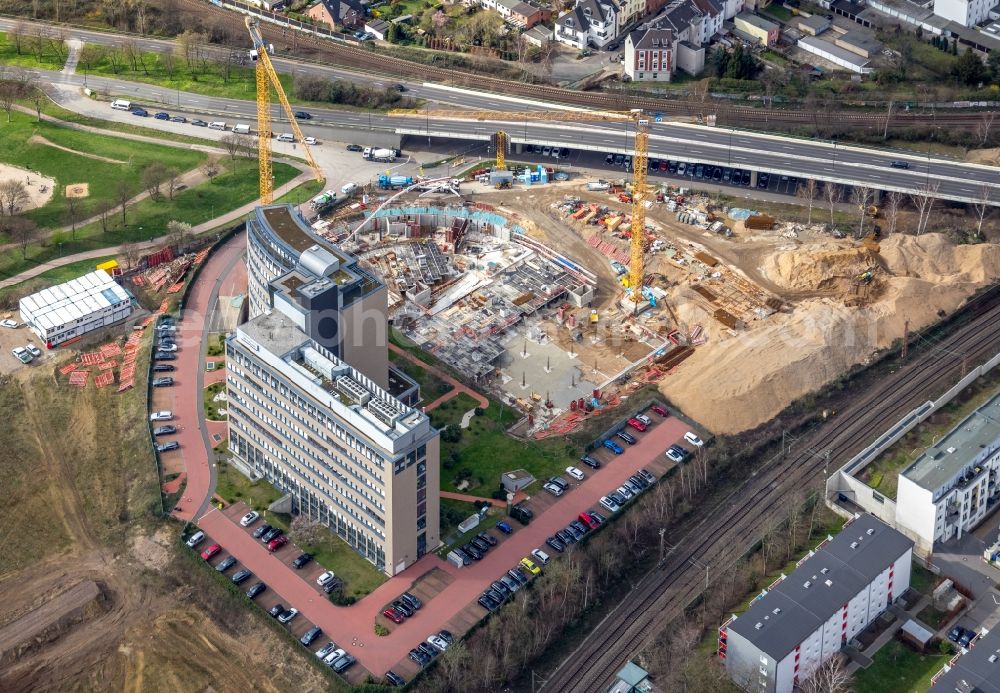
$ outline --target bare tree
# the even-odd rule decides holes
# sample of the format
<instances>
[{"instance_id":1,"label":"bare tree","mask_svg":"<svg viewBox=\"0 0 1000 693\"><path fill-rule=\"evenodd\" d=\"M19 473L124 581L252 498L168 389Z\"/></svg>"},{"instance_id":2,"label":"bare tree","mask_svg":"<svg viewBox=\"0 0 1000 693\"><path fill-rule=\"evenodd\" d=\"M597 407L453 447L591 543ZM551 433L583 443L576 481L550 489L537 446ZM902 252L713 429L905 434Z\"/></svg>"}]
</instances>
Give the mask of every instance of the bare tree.
<instances>
[{"instance_id":1,"label":"bare tree","mask_svg":"<svg viewBox=\"0 0 1000 693\"><path fill-rule=\"evenodd\" d=\"M929 220L932 207L939 185L938 181L929 181L921 187L920 192L910 195L910 199L918 211L918 223L916 231L918 235L923 233Z\"/></svg>"},{"instance_id":2,"label":"bare tree","mask_svg":"<svg viewBox=\"0 0 1000 693\"><path fill-rule=\"evenodd\" d=\"M149 74L145 64L144 57L142 49L134 39L128 39L122 45L123 51L126 58L131 64L133 72L139 72L140 67L144 73Z\"/></svg>"},{"instance_id":3,"label":"bare tree","mask_svg":"<svg viewBox=\"0 0 1000 693\"><path fill-rule=\"evenodd\" d=\"M210 158L203 164L202 169L203 173L211 180L220 173L220 168L218 162L215 158Z\"/></svg>"},{"instance_id":4,"label":"bare tree","mask_svg":"<svg viewBox=\"0 0 1000 693\"><path fill-rule=\"evenodd\" d=\"M167 223L168 239L168 243L173 246L179 249L186 245L191 236L192 228L191 224L175 220L173 220ZM305 540L305 543L318 543L315 541L311 541ZM295 528L293 521L293 530Z\"/></svg>"},{"instance_id":5,"label":"bare tree","mask_svg":"<svg viewBox=\"0 0 1000 693\"><path fill-rule=\"evenodd\" d=\"M106 50L103 46L86 43L80 50L78 54L78 66L83 67L85 71L89 71L103 60L106 54Z\"/></svg>"},{"instance_id":6,"label":"bare tree","mask_svg":"<svg viewBox=\"0 0 1000 693\"><path fill-rule=\"evenodd\" d=\"M42 60L46 43L40 28L36 27L25 37L25 44L27 49L40 61Z\"/></svg>"},{"instance_id":7,"label":"bare tree","mask_svg":"<svg viewBox=\"0 0 1000 693\"><path fill-rule=\"evenodd\" d=\"M146 166L142 172L142 177L143 185L152 199L158 199L161 195L161 186L169 178L169 172L164 164L157 162L153 162Z\"/></svg>"},{"instance_id":8,"label":"bare tree","mask_svg":"<svg viewBox=\"0 0 1000 693\"><path fill-rule=\"evenodd\" d=\"M883 135L883 140L886 140L888 136L888 131L895 104L894 100L890 99L888 103L888 106L886 114Z\"/></svg>"},{"instance_id":9,"label":"bare tree","mask_svg":"<svg viewBox=\"0 0 1000 693\"><path fill-rule=\"evenodd\" d=\"M884 206L885 215L888 222L888 231L887 235L892 235L896 230L901 204L904 197L903 193L896 191L890 191L886 196Z\"/></svg>"},{"instance_id":10,"label":"bare tree","mask_svg":"<svg viewBox=\"0 0 1000 693\"><path fill-rule=\"evenodd\" d=\"M25 183L17 179L8 179L0 182L0 206L5 210L9 216L13 216L19 209L23 205L27 204L31 199L26 187Z\"/></svg>"},{"instance_id":11,"label":"bare tree","mask_svg":"<svg viewBox=\"0 0 1000 693\"><path fill-rule=\"evenodd\" d=\"M0 107L6 112L7 118L7 122L11 123L12 111L14 106L21 95L19 82L9 78L0 80Z\"/></svg>"},{"instance_id":12,"label":"bare tree","mask_svg":"<svg viewBox=\"0 0 1000 693\"><path fill-rule=\"evenodd\" d=\"M181 175L180 171L176 168L169 168L166 170L165 181L168 186L168 196L170 200L173 200Z\"/></svg>"},{"instance_id":13,"label":"bare tree","mask_svg":"<svg viewBox=\"0 0 1000 693\"><path fill-rule=\"evenodd\" d=\"M22 21L18 21L7 33L8 40L14 44L15 50L17 55L21 55L22 51L22 46L23 40L26 34L26 26Z\"/></svg>"},{"instance_id":14,"label":"bare tree","mask_svg":"<svg viewBox=\"0 0 1000 693\"><path fill-rule=\"evenodd\" d=\"M993 200L992 197L992 189L988 184L984 183L980 186L980 191L978 199L973 206L978 218L976 236L976 240L983 241L982 228L985 217L992 207Z\"/></svg>"},{"instance_id":15,"label":"bare tree","mask_svg":"<svg viewBox=\"0 0 1000 693\"><path fill-rule=\"evenodd\" d=\"M69 51L67 43L67 36L65 30L60 28L49 40L49 46L61 62L65 63L68 56Z\"/></svg>"},{"instance_id":16,"label":"bare tree","mask_svg":"<svg viewBox=\"0 0 1000 693\"><path fill-rule=\"evenodd\" d=\"M35 78L33 78L27 90L27 97L34 107L36 111L36 122L41 122L42 108L48 100L46 93L42 90L41 83Z\"/></svg>"},{"instance_id":17,"label":"bare tree","mask_svg":"<svg viewBox=\"0 0 1000 693\"><path fill-rule=\"evenodd\" d=\"M137 244L133 242L127 241L120 246L120 252L125 262L127 268L132 268L137 263L139 256L139 249Z\"/></svg>"},{"instance_id":18,"label":"bare tree","mask_svg":"<svg viewBox=\"0 0 1000 693\"><path fill-rule=\"evenodd\" d=\"M22 217L12 217L5 220L3 225L5 229L10 235L13 240L22 250L22 259L26 259L26 255L27 249L38 236L38 229L36 225L32 220Z\"/></svg>"},{"instance_id":19,"label":"bare tree","mask_svg":"<svg viewBox=\"0 0 1000 693\"><path fill-rule=\"evenodd\" d=\"M112 214L114 211L114 204L108 200L102 199L97 201L94 207L94 213L98 217L101 224L102 230L105 234L109 232L110 222Z\"/></svg>"},{"instance_id":20,"label":"bare tree","mask_svg":"<svg viewBox=\"0 0 1000 693\"><path fill-rule=\"evenodd\" d=\"M81 220L82 212L82 202L80 198L69 196L65 197L65 216L66 222L71 226L71 236L75 241L75 235L77 224Z\"/></svg>"},{"instance_id":21,"label":"bare tree","mask_svg":"<svg viewBox=\"0 0 1000 693\"><path fill-rule=\"evenodd\" d=\"M173 79L177 66L177 61L175 55L169 52L168 53L160 54L159 59L161 65L168 78Z\"/></svg>"},{"instance_id":22,"label":"bare tree","mask_svg":"<svg viewBox=\"0 0 1000 693\"><path fill-rule=\"evenodd\" d=\"M819 186L815 179L807 179L797 190L797 196L801 199L805 201L808 207L808 211L807 224L811 224L811 218L815 199L817 195Z\"/></svg>"},{"instance_id":23,"label":"bare tree","mask_svg":"<svg viewBox=\"0 0 1000 693\"><path fill-rule=\"evenodd\" d=\"M848 693L852 692L851 677L847 670L843 656L838 653L824 661L815 672L805 681L800 684L802 693Z\"/></svg>"},{"instance_id":24,"label":"bare tree","mask_svg":"<svg viewBox=\"0 0 1000 693\"><path fill-rule=\"evenodd\" d=\"M127 213L128 205L133 195L133 190L131 184L127 178L122 178L117 183L115 190L116 199L119 205L122 219L122 224L123 228L127 226Z\"/></svg>"},{"instance_id":25,"label":"bare tree","mask_svg":"<svg viewBox=\"0 0 1000 693\"><path fill-rule=\"evenodd\" d=\"M222 137L220 140L226 150L229 154L234 163L234 168L236 159L241 153L243 148L241 140L239 135L235 133L231 133Z\"/></svg>"},{"instance_id":26,"label":"bare tree","mask_svg":"<svg viewBox=\"0 0 1000 693\"><path fill-rule=\"evenodd\" d=\"M113 74L119 74L124 67L125 56L117 46L110 46L106 51L105 56L112 70Z\"/></svg>"},{"instance_id":27,"label":"bare tree","mask_svg":"<svg viewBox=\"0 0 1000 693\"><path fill-rule=\"evenodd\" d=\"M856 238L862 238L864 231L864 222L875 193L871 187L863 185L858 185L853 188L851 194L851 202L858 207L860 214L860 221L859 228L856 234Z\"/></svg>"},{"instance_id":28,"label":"bare tree","mask_svg":"<svg viewBox=\"0 0 1000 693\"><path fill-rule=\"evenodd\" d=\"M824 185L824 194L829 206L830 216L830 223L831 229L834 225L834 216L836 205L842 198L843 194L843 188L836 183L826 182Z\"/></svg>"},{"instance_id":29,"label":"bare tree","mask_svg":"<svg viewBox=\"0 0 1000 693\"><path fill-rule=\"evenodd\" d=\"M989 141L992 134L992 128L996 115L996 111L989 110L983 112L977 125L976 132L979 139L980 145L985 147Z\"/></svg>"}]
</instances>

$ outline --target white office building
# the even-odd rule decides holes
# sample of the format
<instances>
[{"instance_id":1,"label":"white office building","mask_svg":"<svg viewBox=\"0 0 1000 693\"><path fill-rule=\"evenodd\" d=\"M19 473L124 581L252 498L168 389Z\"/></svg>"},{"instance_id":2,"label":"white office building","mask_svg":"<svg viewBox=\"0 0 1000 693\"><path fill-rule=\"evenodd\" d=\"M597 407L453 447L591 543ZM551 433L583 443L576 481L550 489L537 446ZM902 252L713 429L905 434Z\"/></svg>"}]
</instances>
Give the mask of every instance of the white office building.
<instances>
[{"instance_id":1,"label":"white office building","mask_svg":"<svg viewBox=\"0 0 1000 693\"><path fill-rule=\"evenodd\" d=\"M933 7L934 14L949 20L954 21L968 28L972 28L987 19L991 8L995 6L995 0L934 0Z\"/></svg>"},{"instance_id":2,"label":"white office building","mask_svg":"<svg viewBox=\"0 0 1000 693\"><path fill-rule=\"evenodd\" d=\"M757 597L750 608L738 617L734 616L719 629L719 652L733 681L745 690L757 693L789 693L882 613L909 587L913 542L872 515L863 514L848 523L840 533L822 544L801 561L794 571Z\"/></svg>"},{"instance_id":3,"label":"white office building","mask_svg":"<svg viewBox=\"0 0 1000 693\"><path fill-rule=\"evenodd\" d=\"M896 508L896 522L898 527L913 537L922 553L930 553L937 542L960 538L981 523L1000 503L1000 395L997 395L969 415L940 440L926 450L899 475Z\"/></svg>"},{"instance_id":4,"label":"white office building","mask_svg":"<svg viewBox=\"0 0 1000 693\"><path fill-rule=\"evenodd\" d=\"M48 288L20 299L19 308L21 319L49 348L74 340L89 332L118 322L130 316L133 309L131 297L105 270L97 270L65 283Z\"/></svg>"}]
</instances>

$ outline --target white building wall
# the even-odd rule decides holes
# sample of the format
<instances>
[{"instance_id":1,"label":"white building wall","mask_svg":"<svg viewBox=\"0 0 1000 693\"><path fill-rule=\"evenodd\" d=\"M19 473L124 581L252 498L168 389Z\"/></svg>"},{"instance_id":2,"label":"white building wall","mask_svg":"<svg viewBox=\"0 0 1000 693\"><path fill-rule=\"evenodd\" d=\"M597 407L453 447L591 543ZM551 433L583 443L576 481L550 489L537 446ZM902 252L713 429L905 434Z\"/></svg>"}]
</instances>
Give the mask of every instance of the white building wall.
<instances>
[{"instance_id":1,"label":"white building wall","mask_svg":"<svg viewBox=\"0 0 1000 693\"><path fill-rule=\"evenodd\" d=\"M984 0L935 0L933 9L934 14L959 23L966 27L971 28L987 19L990 9L994 6L995 2Z\"/></svg>"},{"instance_id":2,"label":"white building wall","mask_svg":"<svg viewBox=\"0 0 1000 693\"><path fill-rule=\"evenodd\" d=\"M784 658L777 666L773 677L774 687L772 690L776 693L791 693L794 687L795 665L795 652L794 651Z\"/></svg>"},{"instance_id":3,"label":"white building wall","mask_svg":"<svg viewBox=\"0 0 1000 693\"><path fill-rule=\"evenodd\" d=\"M724 20L730 20L744 10L744 0L725 0L724 7Z\"/></svg>"},{"instance_id":4,"label":"white building wall","mask_svg":"<svg viewBox=\"0 0 1000 693\"><path fill-rule=\"evenodd\" d=\"M933 549L933 545L936 537L935 530L935 520L937 511L931 491L924 489L906 477L901 474L898 479L898 483L895 521L901 531L905 531L917 543L918 553L929 554Z\"/></svg>"}]
</instances>

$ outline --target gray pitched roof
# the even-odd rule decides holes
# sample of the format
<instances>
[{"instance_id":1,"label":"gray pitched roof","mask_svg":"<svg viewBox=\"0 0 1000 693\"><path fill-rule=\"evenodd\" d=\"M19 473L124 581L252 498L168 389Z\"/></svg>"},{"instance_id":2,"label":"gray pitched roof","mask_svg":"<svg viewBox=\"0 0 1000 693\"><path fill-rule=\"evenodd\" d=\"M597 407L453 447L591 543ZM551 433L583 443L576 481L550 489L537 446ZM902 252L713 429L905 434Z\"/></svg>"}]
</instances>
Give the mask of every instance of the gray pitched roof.
<instances>
[{"instance_id":1,"label":"gray pitched roof","mask_svg":"<svg viewBox=\"0 0 1000 693\"><path fill-rule=\"evenodd\" d=\"M673 34L672 30L652 27L642 27L629 33L628 39L636 49L650 49L656 47L672 47L673 43Z\"/></svg>"},{"instance_id":2,"label":"gray pitched roof","mask_svg":"<svg viewBox=\"0 0 1000 693\"><path fill-rule=\"evenodd\" d=\"M776 660L781 660L900 556L913 545L912 541L871 515L864 514L842 530L837 536L818 550L772 590L758 600L729 626L729 630L739 634Z\"/></svg>"},{"instance_id":3,"label":"gray pitched roof","mask_svg":"<svg viewBox=\"0 0 1000 693\"><path fill-rule=\"evenodd\" d=\"M928 693L971 693L975 691L983 693L1000 693L1000 626L991 631L976 644L970 651L958 658L950 671L946 673L929 689Z\"/></svg>"},{"instance_id":4,"label":"gray pitched roof","mask_svg":"<svg viewBox=\"0 0 1000 693\"><path fill-rule=\"evenodd\" d=\"M695 5L693 0L673 0L648 24L665 28L671 28L675 31L681 33L690 26L692 22L702 16L702 12Z\"/></svg>"}]
</instances>

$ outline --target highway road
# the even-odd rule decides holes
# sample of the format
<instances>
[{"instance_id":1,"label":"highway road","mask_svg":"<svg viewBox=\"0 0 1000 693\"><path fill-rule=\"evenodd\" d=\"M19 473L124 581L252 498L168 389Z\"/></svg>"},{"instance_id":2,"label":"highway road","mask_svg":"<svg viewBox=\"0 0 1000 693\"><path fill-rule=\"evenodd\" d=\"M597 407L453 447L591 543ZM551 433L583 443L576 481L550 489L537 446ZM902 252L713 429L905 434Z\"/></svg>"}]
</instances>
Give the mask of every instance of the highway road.
<instances>
[{"instance_id":1,"label":"highway road","mask_svg":"<svg viewBox=\"0 0 1000 693\"><path fill-rule=\"evenodd\" d=\"M1000 169L935 157L843 145L833 142L795 138L736 129L664 122L651 124L650 157L716 165L853 185L865 185L877 190L916 193L930 189L938 199L970 203L984 201L1000 207ZM579 150L632 154L629 124L615 123L572 124L552 122L494 122L395 117L379 114L309 108L315 117L310 125L344 127L409 135L485 141L498 129L507 130L513 144L555 144ZM158 86L94 76L37 70L44 80L99 89L143 103L155 103L192 112L227 116L254 122L255 105L248 101L190 94ZM464 108L504 111L527 111L569 107L427 83L406 83L409 95L428 101L432 109L442 104ZM380 79L339 68L277 58L273 61L279 71L349 80L379 87L394 87L395 79ZM76 29L62 30L64 38L109 45L125 41L130 37ZM143 39L143 47L155 51L173 50L171 41ZM909 169L891 168L892 161L906 161ZM14 22L0 18L0 29L9 28ZM275 121L283 120L275 105ZM248 84L248 97L254 86Z\"/></svg>"}]
</instances>

